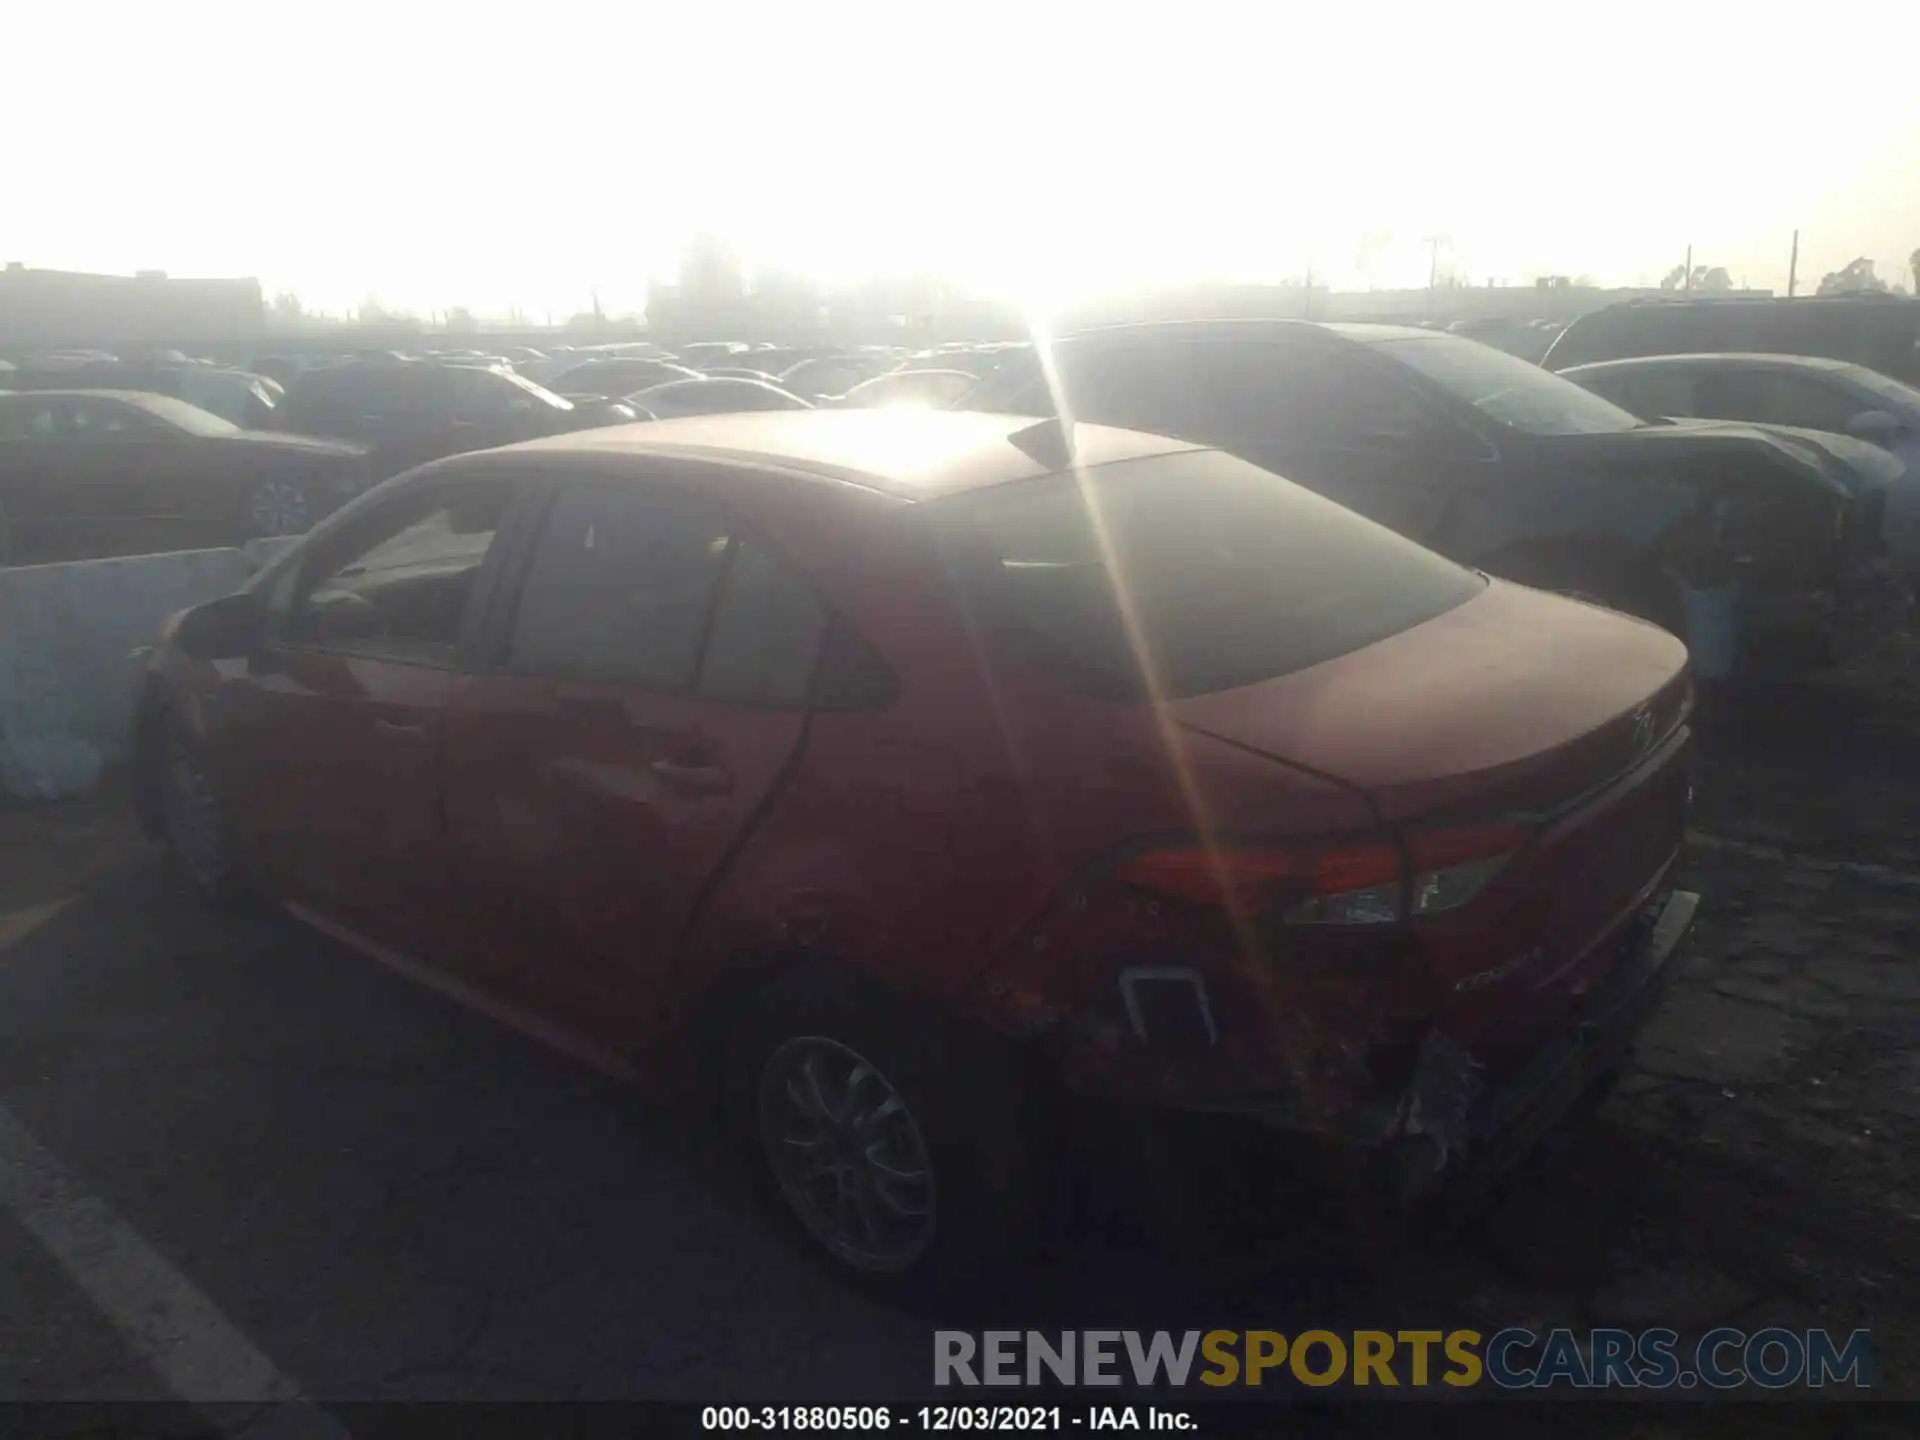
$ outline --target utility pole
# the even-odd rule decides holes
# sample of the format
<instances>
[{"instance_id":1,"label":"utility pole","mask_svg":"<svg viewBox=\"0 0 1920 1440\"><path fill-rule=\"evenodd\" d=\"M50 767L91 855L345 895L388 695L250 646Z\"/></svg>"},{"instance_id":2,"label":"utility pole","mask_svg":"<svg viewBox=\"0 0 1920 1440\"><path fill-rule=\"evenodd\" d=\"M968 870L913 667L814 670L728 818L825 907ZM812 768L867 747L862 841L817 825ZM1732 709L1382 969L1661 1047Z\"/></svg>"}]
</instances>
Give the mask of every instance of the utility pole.
<instances>
[{"instance_id":1,"label":"utility pole","mask_svg":"<svg viewBox=\"0 0 1920 1440\"><path fill-rule=\"evenodd\" d=\"M1302 318L1310 320L1312 316L1312 296L1314 277L1312 264L1310 260L1306 266L1303 294L1303 311Z\"/></svg>"},{"instance_id":2,"label":"utility pole","mask_svg":"<svg viewBox=\"0 0 1920 1440\"><path fill-rule=\"evenodd\" d=\"M1685 273L1683 284L1683 292L1690 294L1693 284L1693 247L1689 245L1686 252Z\"/></svg>"},{"instance_id":3,"label":"utility pole","mask_svg":"<svg viewBox=\"0 0 1920 1440\"><path fill-rule=\"evenodd\" d=\"M1798 246L1799 234L1797 228L1793 233L1787 292L1788 298L1792 298L1796 295Z\"/></svg>"}]
</instances>

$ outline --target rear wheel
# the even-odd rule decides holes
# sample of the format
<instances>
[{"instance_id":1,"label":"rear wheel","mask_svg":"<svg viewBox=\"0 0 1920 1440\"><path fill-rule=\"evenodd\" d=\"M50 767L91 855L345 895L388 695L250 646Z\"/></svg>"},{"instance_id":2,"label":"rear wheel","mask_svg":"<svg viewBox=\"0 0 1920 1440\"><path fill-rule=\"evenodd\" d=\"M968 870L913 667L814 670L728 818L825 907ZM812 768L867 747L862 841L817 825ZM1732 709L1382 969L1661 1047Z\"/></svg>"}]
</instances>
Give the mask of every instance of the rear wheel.
<instances>
[{"instance_id":1,"label":"rear wheel","mask_svg":"<svg viewBox=\"0 0 1920 1440\"><path fill-rule=\"evenodd\" d=\"M757 1119L764 1160L789 1206L811 1236L834 1257L859 1270L887 1274L908 1271L930 1247L937 1228L937 1190L929 1145L913 1110L877 1064L841 1042L822 1036L797 1036L781 1043L763 1063L757 1089Z\"/></svg>"},{"instance_id":2,"label":"rear wheel","mask_svg":"<svg viewBox=\"0 0 1920 1440\"><path fill-rule=\"evenodd\" d=\"M769 1199L844 1276L890 1292L946 1293L1032 1242L1039 1229L1042 1166L1036 1132L1039 1109L1012 1056L996 1056L995 1040L912 1014L904 1005L826 985L782 983L751 1001L732 1039L728 1088L734 1122Z\"/></svg>"}]
</instances>

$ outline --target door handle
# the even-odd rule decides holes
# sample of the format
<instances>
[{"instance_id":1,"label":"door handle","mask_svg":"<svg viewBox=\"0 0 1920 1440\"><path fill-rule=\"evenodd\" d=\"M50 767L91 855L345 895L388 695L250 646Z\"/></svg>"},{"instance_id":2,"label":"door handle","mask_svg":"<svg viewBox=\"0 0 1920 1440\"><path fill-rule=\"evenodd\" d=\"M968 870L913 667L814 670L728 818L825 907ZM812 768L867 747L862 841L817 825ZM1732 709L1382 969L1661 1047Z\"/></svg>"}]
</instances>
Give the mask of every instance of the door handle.
<instances>
[{"instance_id":1,"label":"door handle","mask_svg":"<svg viewBox=\"0 0 1920 1440\"><path fill-rule=\"evenodd\" d=\"M375 731L382 734L415 738L424 738L427 734L427 727L423 724L406 723L379 718L375 718L372 723Z\"/></svg>"},{"instance_id":2,"label":"door handle","mask_svg":"<svg viewBox=\"0 0 1920 1440\"><path fill-rule=\"evenodd\" d=\"M663 784L688 794L711 795L725 794L731 790L732 778L730 772L715 764L687 764L666 760L651 761L649 769Z\"/></svg>"}]
</instances>

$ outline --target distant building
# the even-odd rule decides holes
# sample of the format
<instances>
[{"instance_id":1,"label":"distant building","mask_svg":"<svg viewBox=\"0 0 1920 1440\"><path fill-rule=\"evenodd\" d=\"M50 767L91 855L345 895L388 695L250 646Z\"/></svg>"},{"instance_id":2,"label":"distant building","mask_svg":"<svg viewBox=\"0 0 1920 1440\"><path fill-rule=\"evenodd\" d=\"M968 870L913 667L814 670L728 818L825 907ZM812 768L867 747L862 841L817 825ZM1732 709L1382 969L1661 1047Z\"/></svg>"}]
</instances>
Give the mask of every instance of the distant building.
<instances>
[{"instance_id":1,"label":"distant building","mask_svg":"<svg viewBox=\"0 0 1920 1440\"><path fill-rule=\"evenodd\" d=\"M0 270L0 352L26 352L89 347L110 350L145 346L184 348L242 343L258 338L265 330L266 306L260 283L254 279L176 279L152 271L126 276L34 269L15 263Z\"/></svg>"}]
</instances>

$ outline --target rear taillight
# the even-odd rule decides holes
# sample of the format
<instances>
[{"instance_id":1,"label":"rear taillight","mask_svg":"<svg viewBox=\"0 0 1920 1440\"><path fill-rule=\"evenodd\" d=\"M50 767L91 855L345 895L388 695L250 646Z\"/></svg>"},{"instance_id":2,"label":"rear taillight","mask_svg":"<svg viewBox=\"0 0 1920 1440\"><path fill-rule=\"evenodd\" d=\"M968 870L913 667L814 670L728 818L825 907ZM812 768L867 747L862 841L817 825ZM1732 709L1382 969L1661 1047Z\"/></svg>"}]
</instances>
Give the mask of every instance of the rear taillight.
<instances>
[{"instance_id":1,"label":"rear taillight","mask_svg":"<svg viewBox=\"0 0 1920 1440\"><path fill-rule=\"evenodd\" d=\"M1286 924L1315 925L1385 924L1447 912L1472 901L1526 843L1531 832L1525 824L1498 821L1410 832L1402 845L1384 841L1340 842L1314 846L1277 848L1211 847L1195 844L1154 849L1132 856L1117 867L1116 876L1122 883L1181 901L1220 908L1243 920L1274 910Z\"/></svg>"}]
</instances>

